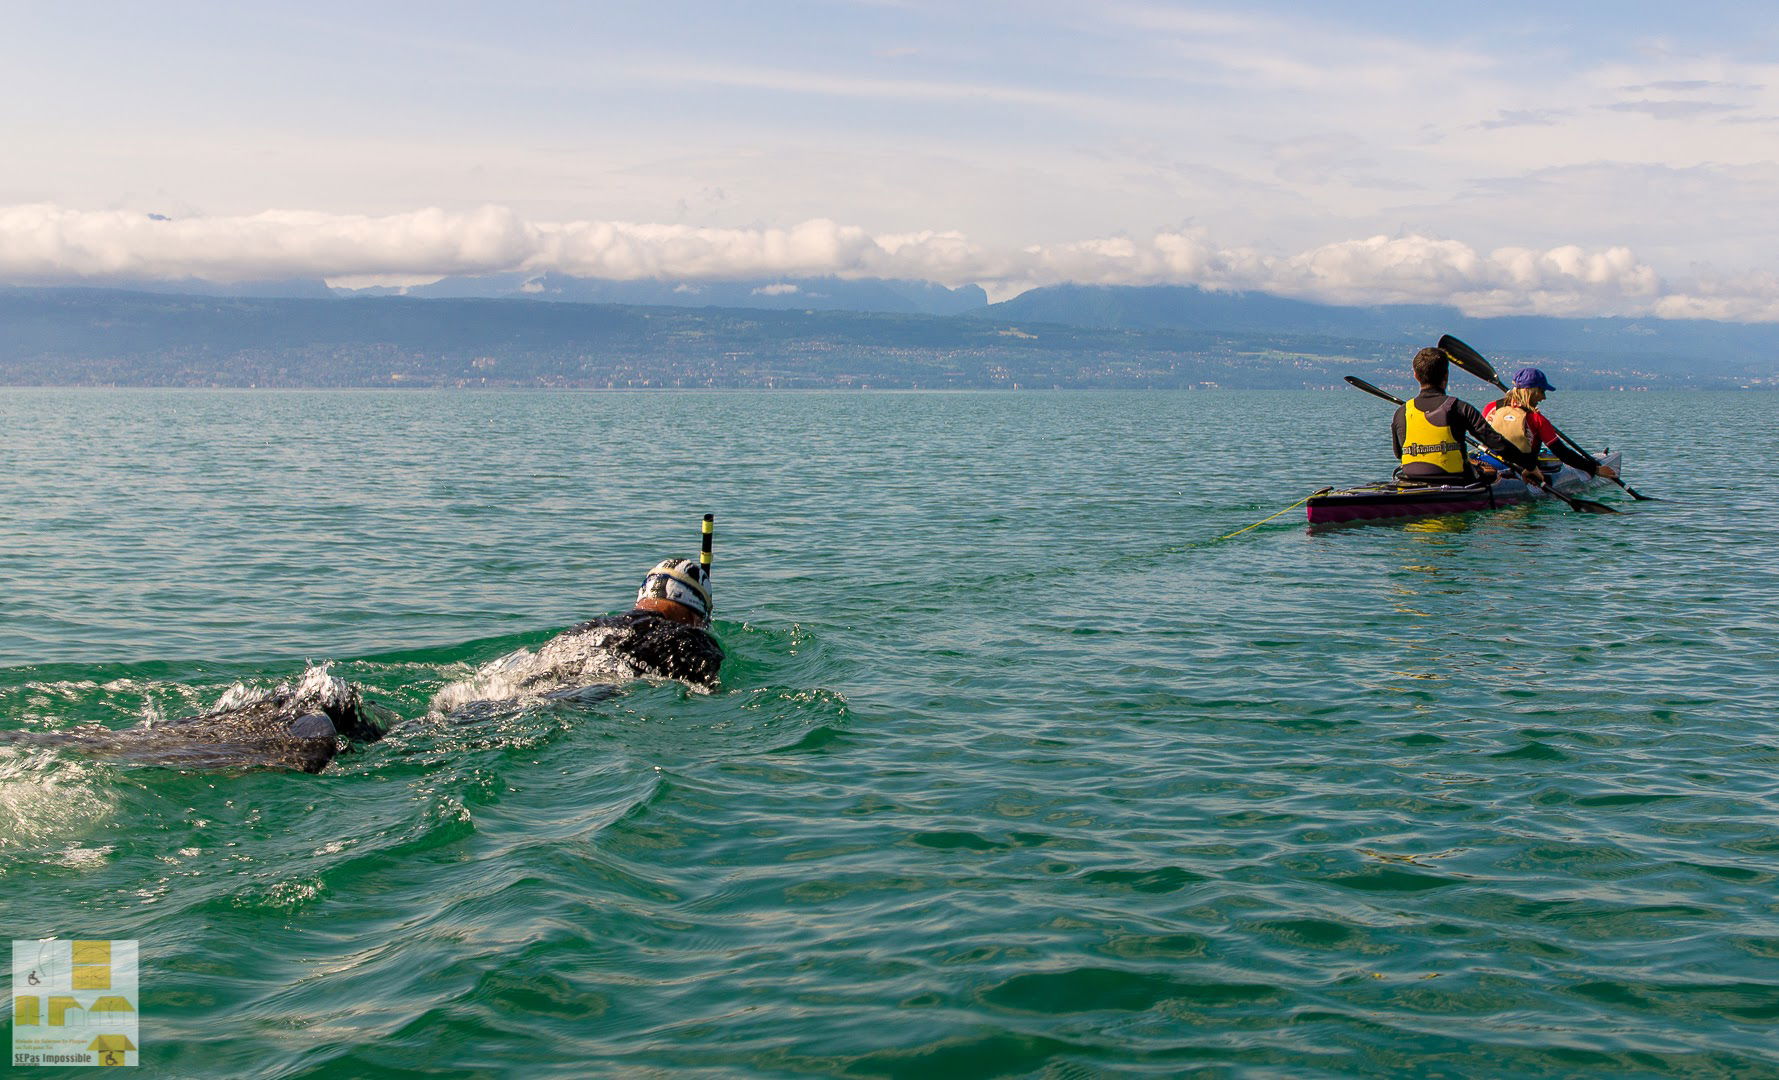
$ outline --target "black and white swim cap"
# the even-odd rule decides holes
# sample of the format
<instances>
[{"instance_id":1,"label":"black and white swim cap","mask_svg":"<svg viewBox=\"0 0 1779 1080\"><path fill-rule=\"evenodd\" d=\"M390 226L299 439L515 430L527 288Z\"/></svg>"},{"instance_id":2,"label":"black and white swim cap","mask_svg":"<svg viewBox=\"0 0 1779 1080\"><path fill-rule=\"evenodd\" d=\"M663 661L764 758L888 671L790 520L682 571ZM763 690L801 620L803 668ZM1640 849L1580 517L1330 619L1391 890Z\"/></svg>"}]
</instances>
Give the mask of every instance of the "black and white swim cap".
<instances>
[{"instance_id":1,"label":"black and white swim cap","mask_svg":"<svg viewBox=\"0 0 1779 1080\"><path fill-rule=\"evenodd\" d=\"M708 582L698 563L688 559L667 559L657 564L649 570L637 595L638 602L648 598L662 598L680 604L692 610L707 622L713 609Z\"/></svg>"}]
</instances>

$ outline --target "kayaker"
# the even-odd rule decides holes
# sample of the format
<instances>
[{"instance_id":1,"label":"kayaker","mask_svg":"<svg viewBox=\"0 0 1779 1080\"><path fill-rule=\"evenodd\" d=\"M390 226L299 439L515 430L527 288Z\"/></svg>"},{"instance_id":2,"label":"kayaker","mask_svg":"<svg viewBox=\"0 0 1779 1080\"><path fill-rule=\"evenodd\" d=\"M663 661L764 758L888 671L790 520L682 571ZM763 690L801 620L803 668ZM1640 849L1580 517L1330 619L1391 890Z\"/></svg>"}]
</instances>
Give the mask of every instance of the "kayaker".
<instances>
[{"instance_id":1,"label":"kayaker","mask_svg":"<svg viewBox=\"0 0 1779 1080\"><path fill-rule=\"evenodd\" d=\"M1524 367L1516 372L1506 396L1485 406L1483 416L1493 429L1522 451L1538 456L1545 446L1564 464L1593 476L1616 478L1616 471L1589 455L1579 453L1559 438L1553 424L1539 412L1538 406L1554 388L1541 370L1535 367Z\"/></svg>"},{"instance_id":2,"label":"kayaker","mask_svg":"<svg viewBox=\"0 0 1779 1080\"><path fill-rule=\"evenodd\" d=\"M1535 486L1543 486L1545 479L1535 454L1523 451L1489 425L1473 406L1446 393L1449 369L1448 356L1438 348L1423 348L1413 357L1413 370L1420 387L1418 395L1397 409L1392 422L1393 445L1399 461L1396 478L1410 483L1460 485L1488 482L1493 469L1485 471L1466 454L1465 434L1471 435Z\"/></svg>"}]
</instances>

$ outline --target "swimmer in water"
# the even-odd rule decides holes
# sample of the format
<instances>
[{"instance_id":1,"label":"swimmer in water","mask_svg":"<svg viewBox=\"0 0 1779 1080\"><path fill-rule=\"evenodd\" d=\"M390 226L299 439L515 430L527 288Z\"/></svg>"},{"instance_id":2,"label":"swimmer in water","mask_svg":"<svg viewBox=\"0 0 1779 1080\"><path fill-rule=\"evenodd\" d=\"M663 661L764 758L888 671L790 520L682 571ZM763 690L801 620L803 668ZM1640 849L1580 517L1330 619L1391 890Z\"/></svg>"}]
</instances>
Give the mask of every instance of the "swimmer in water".
<instances>
[{"instance_id":1,"label":"swimmer in water","mask_svg":"<svg viewBox=\"0 0 1779 1080\"><path fill-rule=\"evenodd\" d=\"M609 696L617 683L637 678L671 678L705 691L715 686L725 653L710 629L713 606L710 582L712 515L705 515L700 560L665 559L647 571L632 608L624 613L597 617L565 630L533 652L523 649L485 665L472 679L446 687L433 700L435 708L459 713L466 706L527 697L588 700Z\"/></svg>"},{"instance_id":2,"label":"swimmer in water","mask_svg":"<svg viewBox=\"0 0 1779 1080\"><path fill-rule=\"evenodd\" d=\"M251 691L239 686L226 693L211 712L116 731L96 724L59 731L0 731L0 745L52 746L146 764L199 769L270 767L318 773L349 745L381 740L396 717L389 710L365 701L359 687L327 674L325 668L310 667L296 685L281 684L269 690Z\"/></svg>"}]
</instances>

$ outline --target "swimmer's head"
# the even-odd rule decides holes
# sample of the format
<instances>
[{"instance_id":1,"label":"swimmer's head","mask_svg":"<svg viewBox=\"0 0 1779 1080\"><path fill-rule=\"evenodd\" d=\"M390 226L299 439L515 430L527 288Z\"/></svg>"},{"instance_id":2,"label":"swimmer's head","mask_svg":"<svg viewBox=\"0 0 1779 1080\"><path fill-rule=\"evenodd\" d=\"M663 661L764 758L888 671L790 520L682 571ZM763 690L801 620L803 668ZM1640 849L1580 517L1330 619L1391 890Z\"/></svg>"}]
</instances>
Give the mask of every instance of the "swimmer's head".
<instances>
[{"instance_id":1,"label":"swimmer's head","mask_svg":"<svg viewBox=\"0 0 1779 1080\"><path fill-rule=\"evenodd\" d=\"M686 559L667 559L657 564L649 570L637 596L635 609L650 612L694 626L707 626L713 609L708 574L696 562Z\"/></svg>"}]
</instances>

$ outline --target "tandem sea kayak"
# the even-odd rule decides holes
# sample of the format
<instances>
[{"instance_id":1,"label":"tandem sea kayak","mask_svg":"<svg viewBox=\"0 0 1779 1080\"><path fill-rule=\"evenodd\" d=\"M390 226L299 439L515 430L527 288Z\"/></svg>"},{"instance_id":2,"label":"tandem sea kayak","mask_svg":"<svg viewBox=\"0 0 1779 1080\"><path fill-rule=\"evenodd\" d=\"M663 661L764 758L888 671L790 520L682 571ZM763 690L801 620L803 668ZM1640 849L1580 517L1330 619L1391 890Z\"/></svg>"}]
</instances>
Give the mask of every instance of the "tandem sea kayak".
<instances>
[{"instance_id":1,"label":"tandem sea kayak","mask_svg":"<svg viewBox=\"0 0 1779 1080\"><path fill-rule=\"evenodd\" d=\"M1307 503L1308 520L1312 525L1388 519L1429 517L1499 508L1547 496L1516 477L1504 473L1492 484L1445 486L1406 484L1389 480L1312 496ZM1610 483L1565 465L1546 472L1553 489L1571 497L1594 486ZM1618 452L1594 455L1603 464L1617 469L1621 456Z\"/></svg>"}]
</instances>

